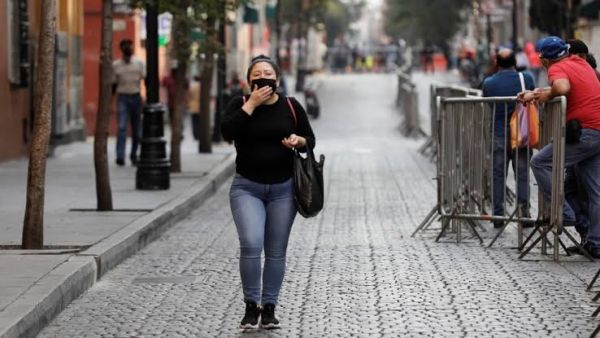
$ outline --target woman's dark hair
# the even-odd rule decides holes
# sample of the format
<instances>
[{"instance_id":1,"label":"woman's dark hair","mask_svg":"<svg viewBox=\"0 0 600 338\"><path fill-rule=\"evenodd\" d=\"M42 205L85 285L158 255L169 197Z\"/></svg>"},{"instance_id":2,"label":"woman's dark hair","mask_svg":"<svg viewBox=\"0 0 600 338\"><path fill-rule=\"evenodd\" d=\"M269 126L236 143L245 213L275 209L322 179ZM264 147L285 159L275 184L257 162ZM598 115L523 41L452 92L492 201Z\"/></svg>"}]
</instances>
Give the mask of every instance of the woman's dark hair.
<instances>
[{"instance_id":1,"label":"woman's dark hair","mask_svg":"<svg viewBox=\"0 0 600 338\"><path fill-rule=\"evenodd\" d=\"M594 58L593 54L587 54L586 56L586 60L590 66L594 69L598 68L597 67L597 63L595 57Z\"/></svg>"},{"instance_id":2,"label":"woman's dark hair","mask_svg":"<svg viewBox=\"0 0 600 338\"><path fill-rule=\"evenodd\" d=\"M588 46L582 41L578 39L570 39L565 41L567 42L565 43L569 44L569 54L587 54L589 53Z\"/></svg>"},{"instance_id":3,"label":"woman's dark hair","mask_svg":"<svg viewBox=\"0 0 600 338\"><path fill-rule=\"evenodd\" d=\"M276 74L276 78L279 79L280 77L280 69L278 65L270 58L269 57L262 54L257 56L252 59L247 71L247 80L249 84L250 82L250 75L253 68L257 63L264 62L269 63L273 68Z\"/></svg>"}]
</instances>

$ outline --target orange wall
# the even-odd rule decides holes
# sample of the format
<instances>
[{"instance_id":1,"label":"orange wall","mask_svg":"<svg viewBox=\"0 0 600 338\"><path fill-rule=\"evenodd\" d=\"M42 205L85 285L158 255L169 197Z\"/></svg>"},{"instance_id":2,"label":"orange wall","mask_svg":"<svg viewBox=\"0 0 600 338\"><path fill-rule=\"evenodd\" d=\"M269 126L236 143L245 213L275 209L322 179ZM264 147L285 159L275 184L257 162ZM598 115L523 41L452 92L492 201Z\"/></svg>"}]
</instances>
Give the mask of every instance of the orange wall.
<instances>
[{"instance_id":1,"label":"orange wall","mask_svg":"<svg viewBox=\"0 0 600 338\"><path fill-rule=\"evenodd\" d=\"M99 82L100 55L101 37L101 22L102 18L101 13L102 0L85 0L84 7L84 20L85 24L84 31L83 55L84 79L84 98L83 109L87 135L94 135L96 119L98 108ZM132 16L119 14L115 14L113 20L123 20L126 24L126 28L122 31L113 31L113 60L120 58L119 43L122 39L128 38L136 42L136 31L135 22ZM114 135L116 131L116 121L114 107L111 116L110 133Z\"/></svg>"},{"instance_id":2,"label":"orange wall","mask_svg":"<svg viewBox=\"0 0 600 338\"><path fill-rule=\"evenodd\" d=\"M28 144L24 140L30 138L29 129L29 114L30 110L29 95L29 90L26 88L12 88L8 79L8 71L7 48L0 48L0 105L2 108L0 110L0 161L18 158L26 154L28 149ZM0 34L0 46L7 46L8 42L7 37L6 16L6 1L0 1ZM29 1L29 11L32 15L32 6L35 5L35 1ZM38 25L34 21L34 17L30 15L30 21L34 27Z\"/></svg>"},{"instance_id":3,"label":"orange wall","mask_svg":"<svg viewBox=\"0 0 600 338\"><path fill-rule=\"evenodd\" d=\"M84 41L83 46L84 98L83 109L87 136L94 136L96 119L98 107L99 83L99 74L100 62L99 55L101 40L101 12L102 0L85 0L84 5ZM140 29L140 23L137 14L130 15L119 13L114 13L113 20L125 23L125 29L120 31L113 31L113 60L121 59L121 53L119 47L120 40L127 38L133 40L135 56L146 62L146 50L141 45L141 39L139 35ZM167 48L159 47L159 76L160 78L169 71L169 64ZM112 135L116 135L116 115L114 101L113 103L109 133ZM142 83L141 91L142 97L145 97L145 87ZM161 88L161 98L165 97L163 88Z\"/></svg>"},{"instance_id":4,"label":"orange wall","mask_svg":"<svg viewBox=\"0 0 600 338\"><path fill-rule=\"evenodd\" d=\"M25 156L28 154L28 148L31 137L31 90L35 84L30 83L29 88L18 88L11 86L8 80L8 71L7 48L0 48L0 107L4 108L0 110L0 162ZM82 16L77 14L82 12L80 0L57 0L57 31L67 32L72 36L80 35L83 25ZM38 43L38 33L40 25L41 9L41 2L37 0L28 0L29 22L30 60L32 64L31 72L35 74L35 66L37 62L36 47ZM0 46L4 46L8 44L6 25L1 23L6 21L6 1L0 1ZM67 70L69 74L73 71L69 61ZM69 45L69 50L75 46ZM67 76L67 81L71 80Z\"/></svg>"}]
</instances>

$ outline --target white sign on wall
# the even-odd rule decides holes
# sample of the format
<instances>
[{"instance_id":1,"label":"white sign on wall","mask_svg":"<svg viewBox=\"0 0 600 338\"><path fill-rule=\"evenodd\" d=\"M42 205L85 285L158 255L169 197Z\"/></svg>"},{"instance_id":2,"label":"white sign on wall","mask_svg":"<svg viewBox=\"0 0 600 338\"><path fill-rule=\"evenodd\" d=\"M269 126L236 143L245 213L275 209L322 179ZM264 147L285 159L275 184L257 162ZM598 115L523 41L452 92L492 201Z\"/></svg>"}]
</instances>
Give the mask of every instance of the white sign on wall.
<instances>
[{"instance_id":1,"label":"white sign on wall","mask_svg":"<svg viewBox=\"0 0 600 338\"><path fill-rule=\"evenodd\" d=\"M113 31L125 31L126 27L126 21L121 19L114 19L113 22Z\"/></svg>"}]
</instances>

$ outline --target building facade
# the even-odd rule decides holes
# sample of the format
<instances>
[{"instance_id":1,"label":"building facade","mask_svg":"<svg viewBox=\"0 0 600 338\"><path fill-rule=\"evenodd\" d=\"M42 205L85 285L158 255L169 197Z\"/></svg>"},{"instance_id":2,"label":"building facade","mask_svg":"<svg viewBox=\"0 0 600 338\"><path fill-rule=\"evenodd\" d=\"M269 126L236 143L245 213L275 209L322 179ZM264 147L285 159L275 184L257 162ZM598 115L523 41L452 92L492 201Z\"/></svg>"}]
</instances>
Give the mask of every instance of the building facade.
<instances>
[{"instance_id":1,"label":"building facade","mask_svg":"<svg viewBox=\"0 0 600 338\"><path fill-rule=\"evenodd\" d=\"M41 14L41 2L33 0L0 0L0 15L5 24L0 24L0 45L7 47L0 50L0 105L4 108L0 110L0 161L19 158L27 155L31 138L34 115L33 103L35 96L33 89L36 69L38 36ZM79 0L57 0L55 68L55 76L52 117L51 144L59 144L83 138L82 97L82 85L83 79L81 57L81 46L83 39L83 6Z\"/></svg>"}]
</instances>

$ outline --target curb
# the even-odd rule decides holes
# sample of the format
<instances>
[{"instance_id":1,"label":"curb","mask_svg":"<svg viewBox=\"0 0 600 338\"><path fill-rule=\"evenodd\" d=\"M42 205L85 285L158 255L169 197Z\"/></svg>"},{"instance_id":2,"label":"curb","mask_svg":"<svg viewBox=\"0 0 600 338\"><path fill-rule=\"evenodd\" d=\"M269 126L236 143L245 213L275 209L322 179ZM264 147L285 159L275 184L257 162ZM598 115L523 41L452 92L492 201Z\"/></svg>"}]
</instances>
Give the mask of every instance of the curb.
<instances>
[{"instance_id":1,"label":"curb","mask_svg":"<svg viewBox=\"0 0 600 338\"><path fill-rule=\"evenodd\" d=\"M0 317L0 328L4 327L0 333L0 338L34 337L57 315L69 304L88 289L108 271L150 243L205 202L235 172L235 153L230 154L205 177L177 196L151 212L139 218L86 250L71 257L42 278L18 300L5 309L5 316L9 313L22 313L17 320Z\"/></svg>"},{"instance_id":2,"label":"curb","mask_svg":"<svg viewBox=\"0 0 600 338\"><path fill-rule=\"evenodd\" d=\"M3 311L5 316L13 313L12 318L0 318L0 325L5 328L0 334L1 338L34 337L57 315L71 302L94 284L96 280L96 265L92 257L72 256L38 281L23 295ZM14 314L18 315L16 320Z\"/></svg>"}]
</instances>

